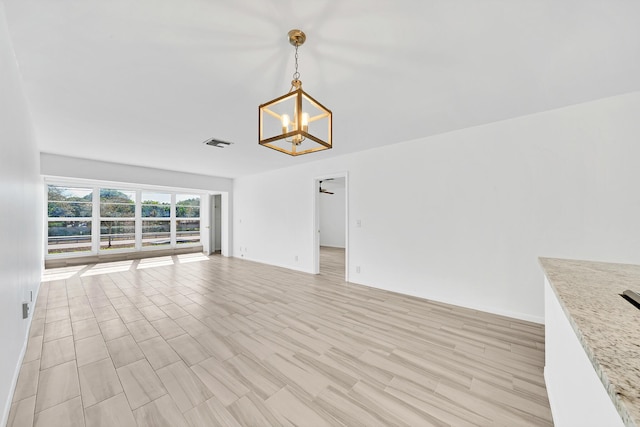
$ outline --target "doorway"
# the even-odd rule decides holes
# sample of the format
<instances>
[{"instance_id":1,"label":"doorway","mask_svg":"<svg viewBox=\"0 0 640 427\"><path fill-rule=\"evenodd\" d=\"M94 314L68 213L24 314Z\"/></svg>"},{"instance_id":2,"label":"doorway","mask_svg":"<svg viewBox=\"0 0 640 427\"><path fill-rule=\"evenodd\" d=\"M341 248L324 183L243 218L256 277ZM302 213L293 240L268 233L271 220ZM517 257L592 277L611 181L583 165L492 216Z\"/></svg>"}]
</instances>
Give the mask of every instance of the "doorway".
<instances>
[{"instance_id":1,"label":"doorway","mask_svg":"<svg viewBox=\"0 0 640 427\"><path fill-rule=\"evenodd\" d=\"M346 173L331 175L316 178L314 184L315 201L314 242L315 266L314 273L323 275L333 276L339 280L348 281L348 178Z\"/></svg>"},{"instance_id":2,"label":"doorway","mask_svg":"<svg viewBox=\"0 0 640 427\"><path fill-rule=\"evenodd\" d=\"M222 249L222 214L221 216L222 210L222 202L221 200L222 196L218 194L219 195L211 195L211 212L212 216L210 222L211 220L211 247L212 253L220 253Z\"/></svg>"},{"instance_id":3,"label":"doorway","mask_svg":"<svg viewBox=\"0 0 640 427\"><path fill-rule=\"evenodd\" d=\"M210 194L206 196L206 203L202 205L202 212L203 226L201 230L201 240L203 244L203 251L206 255L217 254L221 254L227 257L229 252L228 245L228 215L226 215L228 203L228 198L227 193L221 193L219 194Z\"/></svg>"}]
</instances>

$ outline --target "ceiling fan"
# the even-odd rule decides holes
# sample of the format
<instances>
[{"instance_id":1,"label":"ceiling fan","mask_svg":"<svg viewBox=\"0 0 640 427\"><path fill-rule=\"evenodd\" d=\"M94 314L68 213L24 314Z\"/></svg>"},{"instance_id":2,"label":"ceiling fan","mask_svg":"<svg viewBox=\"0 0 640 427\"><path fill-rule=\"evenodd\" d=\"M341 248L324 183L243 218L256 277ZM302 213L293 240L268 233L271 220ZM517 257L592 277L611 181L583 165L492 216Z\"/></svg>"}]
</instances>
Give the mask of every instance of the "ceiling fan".
<instances>
[{"instance_id":1,"label":"ceiling fan","mask_svg":"<svg viewBox=\"0 0 640 427\"><path fill-rule=\"evenodd\" d=\"M325 181L329 181L335 179L333 178L329 178L323 181L324 180L321 180L319 182L319 192L322 193L329 194L333 195L334 193L322 188L322 183Z\"/></svg>"}]
</instances>

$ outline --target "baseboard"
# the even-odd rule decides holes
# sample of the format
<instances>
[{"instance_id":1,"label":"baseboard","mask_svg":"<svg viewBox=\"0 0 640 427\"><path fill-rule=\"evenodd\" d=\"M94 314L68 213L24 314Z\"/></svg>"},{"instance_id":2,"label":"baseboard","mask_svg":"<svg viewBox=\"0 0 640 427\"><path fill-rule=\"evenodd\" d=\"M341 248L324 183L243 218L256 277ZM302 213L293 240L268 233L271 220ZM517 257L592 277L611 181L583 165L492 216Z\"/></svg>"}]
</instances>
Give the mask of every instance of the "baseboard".
<instances>
[{"instance_id":1,"label":"baseboard","mask_svg":"<svg viewBox=\"0 0 640 427\"><path fill-rule=\"evenodd\" d=\"M39 283L34 293L34 297L33 302L27 322L26 332L23 345L19 355L18 362L15 368L8 396L10 396L5 403L3 410L2 417L0 420L0 426L6 426L7 424L14 393L17 386L17 383L28 344L31 325L40 288L40 284Z\"/></svg>"},{"instance_id":2,"label":"baseboard","mask_svg":"<svg viewBox=\"0 0 640 427\"><path fill-rule=\"evenodd\" d=\"M436 301L459 306L480 311L511 318L538 324L545 325L544 316L536 316L524 313L516 312L508 310L504 310L499 308L479 305L468 304L458 301L450 300L452 301L439 300L433 299Z\"/></svg>"},{"instance_id":3,"label":"baseboard","mask_svg":"<svg viewBox=\"0 0 640 427\"><path fill-rule=\"evenodd\" d=\"M266 261L245 256L239 256L239 257L234 255L233 258L238 258L236 259L242 260L259 263L260 264L272 266L287 269L305 273L314 274L310 270L306 270L301 268L294 267L289 265L285 265Z\"/></svg>"},{"instance_id":4,"label":"baseboard","mask_svg":"<svg viewBox=\"0 0 640 427\"><path fill-rule=\"evenodd\" d=\"M413 297L442 303L470 309L493 314L510 318L538 324L544 324L544 316L537 316L525 313L511 311L489 306L478 305L470 304L465 301L427 296L402 292L397 290L355 281L350 282L360 285L383 290ZM250 258L245 256L235 258L267 265L298 271L305 273L313 274L312 271L285 265L281 265L257 259Z\"/></svg>"},{"instance_id":5,"label":"baseboard","mask_svg":"<svg viewBox=\"0 0 640 427\"><path fill-rule=\"evenodd\" d=\"M435 297L419 294L414 294L402 292L395 289L391 289L379 286L375 286L364 283L351 281L354 283L361 285L396 293L421 299L433 301L465 308L502 316L519 320L540 324L544 324L544 316L538 316L496 308L497 307L470 304L465 301Z\"/></svg>"}]
</instances>

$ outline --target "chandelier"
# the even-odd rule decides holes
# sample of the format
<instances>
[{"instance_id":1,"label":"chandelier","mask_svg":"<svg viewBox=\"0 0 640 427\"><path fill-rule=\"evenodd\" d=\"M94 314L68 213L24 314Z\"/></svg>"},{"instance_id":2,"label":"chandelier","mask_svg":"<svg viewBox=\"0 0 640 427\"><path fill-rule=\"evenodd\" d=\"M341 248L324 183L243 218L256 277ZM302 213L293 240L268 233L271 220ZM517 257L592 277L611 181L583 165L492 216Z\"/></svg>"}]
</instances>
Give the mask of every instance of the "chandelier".
<instances>
[{"instance_id":1,"label":"chandelier","mask_svg":"<svg viewBox=\"0 0 640 427\"><path fill-rule=\"evenodd\" d=\"M302 84L298 70L298 48L306 41L306 35L301 30L293 29L288 34L290 43L295 49L295 70L289 92L281 96L259 106L259 144L293 156L305 154L332 148L332 112L302 90Z\"/></svg>"}]
</instances>

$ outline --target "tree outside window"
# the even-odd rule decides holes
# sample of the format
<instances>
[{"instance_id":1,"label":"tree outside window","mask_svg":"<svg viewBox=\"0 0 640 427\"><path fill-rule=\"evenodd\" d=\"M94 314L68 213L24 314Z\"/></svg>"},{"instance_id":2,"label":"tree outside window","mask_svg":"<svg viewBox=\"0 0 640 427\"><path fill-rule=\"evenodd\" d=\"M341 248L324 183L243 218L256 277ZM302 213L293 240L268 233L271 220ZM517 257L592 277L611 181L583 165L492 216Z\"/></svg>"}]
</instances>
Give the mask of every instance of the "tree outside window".
<instances>
[{"instance_id":1,"label":"tree outside window","mask_svg":"<svg viewBox=\"0 0 640 427\"><path fill-rule=\"evenodd\" d=\"M101 240L107 236L107 245L106 249L112 249L116 240L118 243L117 248L135 247L135 191L120 190L114 189L100 189Z\"/></svg>"},{"instance_id":2,"label":"tree outside window","mask_svg":"<svg viewBox=\"0 0 640 427\"><path fill-rule=\"evenodd\" d=\"M49 254L74 252L91 250L92 192L92 188L66 187L62 186L48 185L48 201L47 206L48 224L48 241L47 250Z\"/></svg>"}]
</instances>

